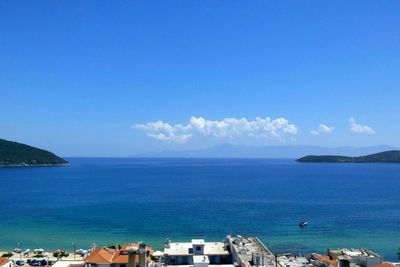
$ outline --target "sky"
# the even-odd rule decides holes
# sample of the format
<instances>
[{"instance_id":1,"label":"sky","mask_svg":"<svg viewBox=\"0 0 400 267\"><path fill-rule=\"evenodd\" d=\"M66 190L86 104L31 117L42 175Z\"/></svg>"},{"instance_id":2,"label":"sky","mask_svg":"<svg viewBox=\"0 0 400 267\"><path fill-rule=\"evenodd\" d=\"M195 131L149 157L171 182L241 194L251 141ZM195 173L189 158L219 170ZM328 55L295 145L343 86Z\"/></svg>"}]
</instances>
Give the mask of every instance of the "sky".
<instances>
[{"instance_id":1,"label":"sky","mask_svg":"<svg viewBox=\"0 0 400 267\"><path fill-rule=\"evenodd\" d=\"M62 156L128 156L152 151L198 149L225 143L259 146L268 145L370 146L379 145L400 146L400 1L256 1L213 0L149 1L26 1L2 0L0 6L0 138L26 143L50 150Z\"/></svg>"}]
</instances>

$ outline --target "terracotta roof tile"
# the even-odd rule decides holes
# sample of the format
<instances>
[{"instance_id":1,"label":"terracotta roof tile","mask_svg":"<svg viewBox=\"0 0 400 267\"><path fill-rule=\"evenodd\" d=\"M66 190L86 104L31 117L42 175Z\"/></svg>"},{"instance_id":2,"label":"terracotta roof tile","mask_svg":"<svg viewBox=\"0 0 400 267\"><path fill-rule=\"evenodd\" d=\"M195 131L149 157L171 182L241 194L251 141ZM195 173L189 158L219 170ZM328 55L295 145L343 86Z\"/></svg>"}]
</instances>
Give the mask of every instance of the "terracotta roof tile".
<instances>
[{"instance_id":1,"label":"terracotta roof tile","mask_svg":"<svg viewBox=\"0 0 400 267\"><path fill-rule=\"evenodd\" d=\"M319 260L325 263L330 266L337 266L337 260L332 259L332 261L329 256L324 256L316 253L312 255L314 256L314 257Z\"/></svg>"},{"instance_id":2,"label":"terracotta roof tile","mask_svg":"<svg viewBox=\"0 0 400 267\"><path fill-rule=\"evenodd\" d=\"M121 251L125 250L129 247L137 247L140 245L137 243L131 243L129 244L125 244L122 248L121 250L116 249L102 248L97 248L93 251L89 253L87 257L85 259L85 263L100 264L113 264L111 263L127 264L129 260L129 259L128 255L125 255L121 254ZM149 255L153 252L152 248L148 246L147 249L148 256L146 260L148 263L151 261ZM139 260L138 254L136 257L135 255L135 261Z\"/></svg>"},{"instance_id":3,"label":"terracotta roof tile","mask_svg":"<svg viewBox=\"0 0 400 267\"><path fill-rule=\"evenodd\" d=\"M0 257L0 265L2 265L7 264L10 260L9 259L4 257Z\"/></svg>"}]
</instances>

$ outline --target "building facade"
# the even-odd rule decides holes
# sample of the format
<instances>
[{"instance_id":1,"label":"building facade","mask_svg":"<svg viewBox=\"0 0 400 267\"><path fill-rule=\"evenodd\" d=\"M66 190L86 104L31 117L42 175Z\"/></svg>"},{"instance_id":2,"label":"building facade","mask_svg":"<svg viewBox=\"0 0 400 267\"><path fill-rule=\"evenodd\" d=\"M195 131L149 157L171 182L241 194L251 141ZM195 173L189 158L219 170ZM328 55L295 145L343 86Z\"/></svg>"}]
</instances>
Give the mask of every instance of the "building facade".
<instances>
[{"instance_id":1,"label":"building facade","mask_svg":"<svg viewBox=\"0 0 400 267\"><path fill-rule=\"evenodd\" d=\"M202 239L192 239L192 242L173 242L166 240L165 244L163 260L163 266L185 266L204 267L216 265L221 265L232 266L232 257L229 249L226 243L222 242L206 242Z\"/></svg>"}]
</instances>

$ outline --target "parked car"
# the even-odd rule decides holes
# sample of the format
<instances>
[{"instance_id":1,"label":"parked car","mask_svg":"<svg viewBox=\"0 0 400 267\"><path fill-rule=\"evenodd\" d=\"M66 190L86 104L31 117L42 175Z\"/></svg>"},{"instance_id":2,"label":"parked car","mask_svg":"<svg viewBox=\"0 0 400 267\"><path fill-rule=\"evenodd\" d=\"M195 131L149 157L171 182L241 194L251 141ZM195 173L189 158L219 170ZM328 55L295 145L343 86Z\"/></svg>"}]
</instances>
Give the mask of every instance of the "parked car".
<instances>
[{"instance_id":1,"label":"parked car","mask_svg":"<svg viewBox=\"0 0 400 267\"><path fill-rule=\"evenodd\" d=\"M75 254L79 255L83 257L88 253L88 250L80 249L79 249L75 251Z\"/></svg>"},{"instance_id":2,"label":"parked car","mask_svg":"<svg viewBox=\"0 0 400 267\"><path fill-rule=\"evenodd\" d=\"M30 265L33 266L40 266L40 261L36 260L38 259L33 259L32 261L31 259Z\"/></svg>"},{"instance_id":3,"label":"parked car","mask_svg":"<svg viewBox=\"0 0 400 267\"><path fill-rule=\"evenodd\" d=\"M40 263L41 266L45 266L48 265L47 261L45 260L41 260Z\"/></svg>"},{"instance_id":4,"label":"parked car","mask_svg":"<svg viewBox=\"0 0 400 267\"><path fill-rule=\"evenodd\" d=\"M25 264L26 263L22 260L17 260L15 263L19 266L21 266Z\"/></svg>"}]
</instances>

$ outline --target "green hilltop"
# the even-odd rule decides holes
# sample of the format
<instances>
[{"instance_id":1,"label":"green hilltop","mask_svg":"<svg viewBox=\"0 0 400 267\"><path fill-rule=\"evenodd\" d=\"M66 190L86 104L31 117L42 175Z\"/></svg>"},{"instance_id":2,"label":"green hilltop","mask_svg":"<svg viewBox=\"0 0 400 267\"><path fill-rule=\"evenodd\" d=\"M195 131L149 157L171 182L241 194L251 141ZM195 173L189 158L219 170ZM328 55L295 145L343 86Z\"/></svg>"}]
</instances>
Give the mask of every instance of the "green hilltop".
<instances>
[{"instance_id":1,"label":"green hilltop","mask_svg":"<svg viewBox=\"0 0 400 267\"><path fill-rule=\"evenodd\" d=\"M310 155L297 159L298 162L305 163L400 163L400 150L393 150L389 151L386 151L378 153L368 155L356 157L341 156L333 155L324 155L318 156L314 155Z\"/></svg>"},{"instance_id":2,"label":"green hilltop","mask_svg":"<svg viewBox=\"0 0 400 267\"><path fill-rule=\"evenodd\" d=\"M10 141L2 139L0 139L0 166L34 166L57 165L64 165L69 163L65 160L48 151L33 147L28 145Z\"/></svg>"}]
</instances>

